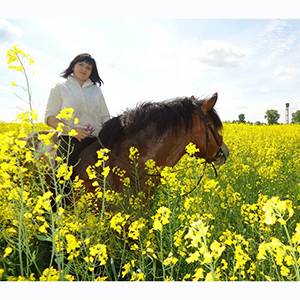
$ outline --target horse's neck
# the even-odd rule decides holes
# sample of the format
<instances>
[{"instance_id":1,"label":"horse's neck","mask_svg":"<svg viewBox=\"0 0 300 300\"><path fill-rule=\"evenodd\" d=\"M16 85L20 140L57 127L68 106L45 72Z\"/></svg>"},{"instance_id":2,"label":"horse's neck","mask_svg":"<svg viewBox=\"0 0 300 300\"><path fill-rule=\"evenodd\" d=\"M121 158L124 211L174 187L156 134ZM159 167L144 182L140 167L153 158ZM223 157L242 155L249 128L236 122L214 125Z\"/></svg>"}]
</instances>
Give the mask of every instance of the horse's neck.
<instances>
[{"instance_id":1,"label":"horse's neck","mask_svg":"<svg viewBox=\"0 0 300 300\"><path fill-rule=\"evenodd\" d=\"M123 149L118 153L121 155L125 153L125 149L128 149L133 145L138 149L139 153L139 162L144 163L150 159L153 159L156 163L157 166L168 166L172 167L178 162L185 152L185 148L188 143L189 138L185 131L183 132L178 132L176 136L174 132L169 132L160 139L158 141L153 137L145 139L137 144L135 140L143 140L141 139L129 140L123 142L120 149ZM123 158L128 159L128 154L123 157ZM126 152L128 153L128 150Z\"/></svg>"}]
</instances>

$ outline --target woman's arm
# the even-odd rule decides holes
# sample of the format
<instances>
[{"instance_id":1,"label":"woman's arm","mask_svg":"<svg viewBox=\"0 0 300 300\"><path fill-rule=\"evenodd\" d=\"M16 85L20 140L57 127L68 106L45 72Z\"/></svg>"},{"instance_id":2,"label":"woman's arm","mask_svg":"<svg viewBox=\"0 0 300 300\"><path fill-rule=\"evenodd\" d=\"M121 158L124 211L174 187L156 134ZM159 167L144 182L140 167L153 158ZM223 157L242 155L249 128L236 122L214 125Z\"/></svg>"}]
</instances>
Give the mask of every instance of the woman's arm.
<instances>
[{"instance_id":1,"label":"woman's arm","mask_svg":"<svg viewBox=\"0 0 300 300\"><path fill-rule=\"evenodd\" d=\"M73 128L69 126L67 125L63 125L62 128L64 132L68 133L73 129L77 132L77 135L73 136L80 142L87 137L89 137L92 135L83 128ZM47 118L47 122L52 128L57 129L59 123L63 123L62 121L57 118L53 116L50 116Z\"/></svg>"}]
</instances>

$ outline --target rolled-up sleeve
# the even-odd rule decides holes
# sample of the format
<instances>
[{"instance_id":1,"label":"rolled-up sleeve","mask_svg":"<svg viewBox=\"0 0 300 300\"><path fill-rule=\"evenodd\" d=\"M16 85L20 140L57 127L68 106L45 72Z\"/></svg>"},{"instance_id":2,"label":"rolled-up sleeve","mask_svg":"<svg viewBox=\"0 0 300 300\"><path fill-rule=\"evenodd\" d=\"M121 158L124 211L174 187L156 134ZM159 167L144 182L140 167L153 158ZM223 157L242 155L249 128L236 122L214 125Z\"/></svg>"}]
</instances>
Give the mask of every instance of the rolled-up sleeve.
<instances>
[{"instance_id":1,"label":"rolled-up sleeve","mask_svg":"<svg viewBox=\"0 0 300 300\"><path fill-rule=\"evenodd\" d=\"M47 121L48 119L48 117L52 116L56 117L59 113L61 109L62 103L61 95L60 93L60 89L58 85L57 85L51 89L47 104L45 113L44 118L44 122L49 126L50 126Z\"/></svg>"}]
</instances>

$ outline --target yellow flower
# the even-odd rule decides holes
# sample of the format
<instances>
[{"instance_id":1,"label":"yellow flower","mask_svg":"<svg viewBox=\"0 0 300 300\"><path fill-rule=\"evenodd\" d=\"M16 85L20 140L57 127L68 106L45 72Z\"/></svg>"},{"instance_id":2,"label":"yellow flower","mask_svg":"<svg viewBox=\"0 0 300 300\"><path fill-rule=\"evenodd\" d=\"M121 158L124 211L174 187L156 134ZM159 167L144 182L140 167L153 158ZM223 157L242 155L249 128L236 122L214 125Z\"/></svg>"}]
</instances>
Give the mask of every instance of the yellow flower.
<instances>
[{"instance_id":1,"label":"yellow flower","mask_svg":"<svg viewBox=\"0 0 300 300\"><path fill-rule=\"evenodd\" d=\"M66 163L64 163L60 165L57 171L56 177L59 178L63 177L63 178L65 181L70 179L71 176L73 172L73 166L69 166L69 168Z\"/></svg>"},{"instance_id":2,"label":"yellow flower","mask_svg":"<svg viewBox=\"0 0 300 300\"><path fill-rule=\"evenodd\" d=\"M53 133L45 134L39 134L38 136L38 140L44 141L45 145L50 145L52 144L51 139L55 133L56 132L51 132Z\"/></svg>"},{"instance_id":3,"label":"yellow flower","mask_svg":"<svg viewBox=\"0 0 300 300\"><path fill-rule=\"evenodd\" d=\"M94 279L96 280L93 281L106 281L106 280L108 277L107 276L101 277L100 276Z\"/></svg>"},{"instance_id":4,"label":"yellow flower","mask_svg":"<svg viewBox=\"0 0 300 300\"><path fill-rule=\"evenodd\" d=\"M190 254L188 258L186 258L187 263L189 264L193 262L198 261L200 257L200 252L198 251L195 252Z\"/></svg>"},{"instance_id":5,"label":"yellow flower","mask_svg":"<svg viewBox=\"0 0 300 300\"><path fill-rule=\"evenodd\" d=\"M290 272L290 270L286 267L282 265L280 269L280 272L282 276L287 276Z\"/></svg>"},{"instance_id":6,"label":"yellow flower","mask_svg":"<svg viewBox=\"0 0 300 300\"><path fill-rule=\"evenodd\" d=\"M97 257L100 263L100 265L105 265L106 263L107 257L108 259L107 252L107 246L102 244L97 244L89 248L90 255L93 257Z\"/></svg>"},{"instance_id":7,"label":"yellow flower","mask_svg":"<svg viewBox=\"0 0 300 300\"><path fill-rule=\"evenodd\" d=\"M209 226L205 226L205 224L202 220L198 220L197 222L191 224L190 228L189 229L188 234L186 234L184 238L187 239L191 239L191 241L190 245L196 248L201 241L202 237L206 236L209 228Z\"/></svg>"},{"instance_id":8,"label":"yellow flower","mask_svg":"<svg viewBox=\"0 0 300 300\"><path fill-rule=\"evenodd\" d=\"M130 160L133 161L138 159L139 158L139 154L138 149L134 147L130 147L129 152L130 152L129 157Z\"/></svg>"},{"instance_id":9,"label":"yellow flower","mask_svg":"<svg viewBox=\"0 0 300 300\"><path fill-rule=\"evenodd\" d=\"M138 240L139 234L140 234L140 230L145 226L142 222L138 221L134 221L129 227L128 237L134 239L134 240Z\"/></svg>"},{"instance_id":10,"label":"yellow flower","mask_svg":"<svg viewBox=\"0 0 300 300\"><path fill-rule=\"evenodd\" d=\"M57 195L55 199L56 203L57 203L61 200L62 196L61 194L59 195Z\"/></svg>"},{"instance_id":11,"label":"yellow flower","mask_svg":"<svg viewBox=\"0 0 300 300\"><path fill-rule=\"evenodd\" d=\"M76 239L74 235L70 234L66 234L65 239L66 237L67 245L67 253L70 253L75 250L81 246L81 241L76 241Z\"/></svg>"},{"instance_id":12,"label":"yellow flower","mask_svg":"<svg viewBox=\"0 0 300 300\"><path fill-rule=\"evenodd\" d=\"M169 219L171 212L171 211L169 208L161 206L157 211L156 215L151 217L154 221L153 225L153 229L156 230L161 231L163 226L169 223Z\"/></svg>"},{"instance_id":13,"label":"yellow flower","mask_svg":"<svg viewBox=\"0 0 300 300\"><path fill-rule=\"evenodd\" d=\"M300 244L300 223L297 223L295 230L295 232L292 237L291 239L292 243L297 244L297 245Z\"/></svg>"},{"instance_id":14,"label":"yellow flower","mask_svg":"<svg viewBox=\"0 0 300 300\"><path fill-rule=\"evenodd\" d=\"M126 274L130 273L131 269L131 263L127 262L129 263L126 263L123 267L124 270L122 272L122 277L125 277Z\"/></svg>"},{"instance_id":15,"label":"yellow flower","mask_svg":"<svg viewBox=\"0 0 300 300\"><path fill-rule=\"evenodd\" d=\"M221 256L221 255L225 249L225 246L221 246L221 244L217 241L213 241L213 242L210 246L211 251L212 249L212 254L215 259L216 259Z\"/></svg>"},{"instance_id":16,"label":"yellow flower","mask_svg":"<svg viewBox=\"0 0 300 300\"><path fill-rule=\"evenodd\" d=\"M65 211L63 207L59 207L58 211L58 215L62 215L64 212ZM60 196L61 196L61 195L60 194Z\"/></svg>"},{"instance_id":17,"label":"yellow flower","mask_svg":"<svg viewBox=\"0 0 300 300\"><path fill-rule=\"evenodd\" d=\"M202 268L198 268L194 271L196 271L194 275L193 276L193 281L198 281L200 279L204 278L204 270Z\"/></svg>"},{"instance_id":18,"label":"yellow flower","mask_svg":"<svg viewBox=\"0 0 300 300\"><path fill-rule=\"evenodd\" d=\"M31 217L33 216L32 213L30 213L27 212L23 214L25 215L23 216L27 219L33 218Z\"/></svg>"},{"instance_id":19,"label":"yellow flower","mask_svg":"<svg viewBox=\"0 0 300 300\"><path fill-rule=\"evenodd\" d=\"M33 111L30 111L31 118L36 121L38 120L38 115L36 111L35 110L31 110ZM54 133L53 134L54 136Z\"/></svg>"},{"instance_id":20,"label":"yellow flower","mask_svg":"<svg viewBox=\"0 0 300 300\"><path fill-rule=\"evenodd\" d=\"M38 279L41 281L58 281L60 278L59 271L57 270L51 266L49 270L49 268L47 268L43 271L42 276ZM67 275L63 277L69 281L73 281L74 280L74 276L70 275Z\"/></svg>"},{"instance_id":21,"label":"yellow flower","mask_svg":"<svg viewBox=\"0 0 300 300\"><path fill-rule=\"evenodd\" d=\"M121 213L117 213L116 215L111 218L110 222L110 226L120 234L122 230L122 228L126 223L129 217L129 215L122 216L122 214Z\"/></svg>"},{"instance_id":22,"label":"yellow flower","mask_svg":"<svg viewBox=\"0 0 300 300\"><path fill-rule=\"evenodd\" d=\"M101 173L104 177L105 179L108 175L110 170L110 168L108 165L106 168L105 166L102 173Z\"/></svg>"},{"instance_id":23,"label":"yellow flower","mask_svg":"<svg viewBox=\"0 0 300 300\"><path fill-rule=\"evenodd\" d=\"M71 131L69 131L68 135L72 137L78 135L78 133L74 130L76 129L71 129Z\"/></svg>"},{"instance_id":24,"label":"yellow flower","mask_svg":"<svg viewBox=\"0 0 300 300\"><path fill-rule=\"evenodd\" d=\"M168 256L163 262L164 265L166 266L171 265L175 265L177 263L178 259L175 257L174 257L172 252L170 252Z\"/></svg>"},{"instance_id":25,"label":"yellow flower","mask_svg":"<svg viewBox=\"0 0 300 300\"><path fill-rule=\"evenodd\" d=\"M60 132L64 132L63 127L66 125L63 123L58 123L56 130Z\"/></svg>"},{"instance_id":26,"label":"yellow flower","mask_svg":"<svg viewBox=\"0 0 300 300\"><path fill-rule=\"evenodd\" d=\"M48 222L44 222L44 224L43 225L39 227L39 231L43 233L47 233L47 228L50 226L46 223Z\"/></svg>"},{"instance_id":27,"label":"yellow flower","mask_svg":"<svg viewBox=\"0 0 300 300\"><path fill-rule=\"evenodd\" d=\"M7 247L5 250L5 252L3 256L3 258L7 257L11 252L12 254L12 250L14 250L10 247Z\"/></svg>"},{"instance_id":28,"label":"yellow flower","mask_svg":"<svg viewBox=\"0 0 300 300\"><path fill-rule=\"evenodd\" d=\"M13 86L17 86L19 85L14 82L11 82L11 85Z\"/></svg>"},{"instance_id":29,"label":"yellow flower","mask_svg":"<svg viewBox=\"0 0 300 300\"><path fill-rule=\"evenodd\" d=\"M0 269L0 281L2 278L4 273L4 269Z\"/></svg>"},{"instance_id":30,"label":"yellow flower","mask_svg":"<svg viewBox=\"0 0 300 300\"><path fill-rule=\"evenodd\" d=\"M212 272L211 272L207 274L205 278L205 281L214 281L214 278Z\"/></svg>"},{"instance_id":31,"label":"yellow flower","mask_svg":"<svg viewBox=\"0 0 300 300\"><path fill-rule=\"evenodd\" d=\"M225 259L222 259L221 263L223 263L223 267L222 265L221 269L226 270L228 268L228 264Z\"/></svg>"},{"instance_id":32,"label":"yellow flower","mask_svg":"<svg viewBox=\"0 0 300 300\"><path fill-rule=\"evenodd\" d=\"M70 120L72 117L72 113L73 115L74 109L72 108L65 108L61 110L60 113L55 117L60 118L67 120Z\"/></svg>"},{"instance_id":33,"label":"yellow flower","mask_svg":"<svg viewBox=\"0 0 300 300\"><path fill-rule=\"evenodd\" d=\"M145 277L144 273L140 272L136 273L137 272L133 272L130 281L144 281L146 277Z\"/></svg>"},{"instance_id":34,"label":"yellow flower","mask_svg":"<svg viewBox=\"0 0 300 300\"><path fill-rule=\"evenodd\" d=\"M16 71L23 72L23 66L22 65L18 66L11 66L10 64L9 68L15 70Z\"/></svg>"},{"instance_id":35,"label":"yellow flower","mask_svg":"<svg viewBox=\"0 0 300 300\"><path fill-rule=\"evenodd\" d=\"M201 152L200 151L197 147L196 149L196 145L192 143L189 143L186 147L186 151L189 155L193 155L197 152Z\"/></svg>"},{"instance_id":36,"label":"yellow flower","mask_svg":"<svg viewBox=\"0 0 300 300\"><path fill-rule=\"evenodd\" d=\"M97 177L97 175L95 170L92 166L88 166L86 170L87 173L90 180L98 178Z\"/></svg>"},{"instance_id":37,"label":"yellow flower","mask_svg":"<svg viewBox=\"0 0 300 300\"><path fill-rule=\"evenodd\" d=\"M40 276L40 281L57 281L59 278L59 273L56 269L51 266L49 270L49 268L46 268L43 272L41 278Z\"/></svg>"}]
</instances>

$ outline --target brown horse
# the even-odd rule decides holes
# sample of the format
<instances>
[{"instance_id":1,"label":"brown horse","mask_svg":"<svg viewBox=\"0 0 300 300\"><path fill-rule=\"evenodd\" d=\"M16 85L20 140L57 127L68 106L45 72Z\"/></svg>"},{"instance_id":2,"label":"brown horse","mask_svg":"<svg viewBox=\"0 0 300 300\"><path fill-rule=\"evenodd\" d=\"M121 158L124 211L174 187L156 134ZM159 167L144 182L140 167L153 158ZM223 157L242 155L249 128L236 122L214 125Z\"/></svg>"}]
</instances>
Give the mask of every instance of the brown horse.
<instances>
[{"instance_id":1,"label":"brown horse","mask_svg":"<svg viewBox=\"0 0 300 300\"><path fill-rule=\"evenodd\" d=\"M147 172L145 168L145 162L152 158L155 161L157 166L162 167L168 166L173 167L186 152L186 147L191 141L201 151L195 154L209 162L213 162L217 165L221 165L225 163L230 151L223 141L222 136L218 133L222 128L222 123L215 110L214 106L217 100L217 94L214 94L211 98L203 100L196 99L192 96L191 98L178 98L172 101L156 102L146 102L137 106L135 109L126 111L120 115L109 120L102 129L99 134L98 140L81 152L79 159L80 163L74 168L73 179L77 175L84 180L84 184L87 190L93 192L94 188L92 184L94 180L90 180L86 171L87 167L93 165L97 162L97 150L104 148L110 149L109 156L107 163L111 170L115 167L125 171L128 177L131 177L133 169L129 159L129 150L132 146L138 149L139 153L138 165L140 177L147 178ZM111 173L109 181L115 191L122 191L123 184L118 175ZM101 169L97 168L100 175Z\"/></svg>"}]
</instances>

